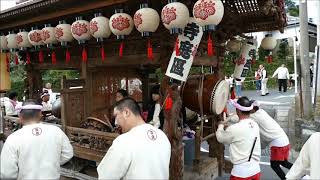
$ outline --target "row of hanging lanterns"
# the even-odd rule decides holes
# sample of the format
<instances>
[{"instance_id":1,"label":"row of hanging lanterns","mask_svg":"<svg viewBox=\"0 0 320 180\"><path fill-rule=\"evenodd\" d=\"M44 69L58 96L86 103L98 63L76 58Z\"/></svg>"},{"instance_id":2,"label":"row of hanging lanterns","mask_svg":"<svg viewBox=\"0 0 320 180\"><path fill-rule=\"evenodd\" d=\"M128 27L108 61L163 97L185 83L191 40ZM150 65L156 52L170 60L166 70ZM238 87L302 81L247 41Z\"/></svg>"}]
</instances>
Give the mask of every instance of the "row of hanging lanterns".
<instances>
[{"instance_id":1,"label":"row of hanging lanterns","mask_svg":"<svg viewBox=\"0 0 320 180\"><path fill-rule=\"evenodd\" d=\"M34 26L30 32L28 32L22 29L17 35L11 32L6 36L1 36L1 50L9 50L14 53L17 49L25 51L32 46L37 50L39 50L39 62L43 63L43 54L40 47L45 45L52 50L51 55L53 64L56 64L56 56L54 50L54 44L60 43L62 47L66 47L66 62L70 62L70 53L66 45L75 39L82 45L82 59L85 63L87 60L87 52L85 46L85 42L89 40L93 37L97 39L97 42L101 43L101 57L103 61L105 58L105 54L103 44L103 40L109 37L113 33L120 42L119 54L120 58L123 54L123 41L132 31L134 26L142 35L148 39L147 44L147 52L149 60L153 58L152 47L150 39L151 33L156 31L160 23L160 17L157 11L151 8L149 8L147 4L141 4L140 9L136 11L133 18L129 15L124 13L122 9L116 9L115 14L110 17L110 20L99 13L95 14L95 17L89 22L78 16L72 25L68 24L64 21L60 21L56 28L47 23L42 30ZM193 10L193 15L199 25L203 26L205 31L208 31L208 56L214 56L213 42L211 38L211 34L222 19L224 12L223 4L221 0L198 0L195 4ZM171 34L180 34L189 21L189 10L184 4L173 0L169 0L169 3L162 9L161 18L163 25L169 30ZM175 46L175 50L178 56L179 54L179 41L177 37ZM27 63L30 63L30 57L27 52Z\"/></svg>"}]
</instances>

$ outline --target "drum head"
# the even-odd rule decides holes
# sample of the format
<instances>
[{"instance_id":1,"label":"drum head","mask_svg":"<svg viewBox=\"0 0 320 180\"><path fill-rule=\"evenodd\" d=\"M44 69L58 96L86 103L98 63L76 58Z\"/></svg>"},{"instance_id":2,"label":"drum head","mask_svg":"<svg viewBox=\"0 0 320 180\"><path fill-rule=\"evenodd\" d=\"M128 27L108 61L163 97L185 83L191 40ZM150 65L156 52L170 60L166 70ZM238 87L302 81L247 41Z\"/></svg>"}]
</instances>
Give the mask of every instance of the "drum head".
<instances>
[{"instance_id":1,"label":"drum head","mask_svg":"<svg viewBox=\"0 0 320 180\"><path fill-rule=\"evenodd\" d=\"M217 114L221 114L226 106L229 95L229 85L227 81L223 80L220 80L215 86L212 92L211 99L211 105L210 103L211 108L210 108L213 113Z\"/></svg>"}]
</instances>

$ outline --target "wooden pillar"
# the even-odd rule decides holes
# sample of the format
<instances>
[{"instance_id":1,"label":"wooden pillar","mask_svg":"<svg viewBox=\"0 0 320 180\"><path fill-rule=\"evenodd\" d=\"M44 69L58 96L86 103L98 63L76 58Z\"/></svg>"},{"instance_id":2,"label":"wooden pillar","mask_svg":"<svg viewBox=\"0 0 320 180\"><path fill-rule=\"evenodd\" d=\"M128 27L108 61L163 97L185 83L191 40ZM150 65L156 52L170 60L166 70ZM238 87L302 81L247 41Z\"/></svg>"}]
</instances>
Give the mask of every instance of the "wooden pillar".
<instances>
[{"instance_id":1,"label":"wooden pillar","mask_svg":"<svg viewBox=\"0 0 320 180\"><path fill-rule=\"evenodd\" d=\"M25 84L27 88L28 93L27 91L26 98L29 99L40 99L41 94L42 92L43 84L42 79L42 75L40 71L40 70L33 68L35 67L31 64L30 64L26 66L27 76L26 81L25 79Z\"/></svg>"}]
</instances>

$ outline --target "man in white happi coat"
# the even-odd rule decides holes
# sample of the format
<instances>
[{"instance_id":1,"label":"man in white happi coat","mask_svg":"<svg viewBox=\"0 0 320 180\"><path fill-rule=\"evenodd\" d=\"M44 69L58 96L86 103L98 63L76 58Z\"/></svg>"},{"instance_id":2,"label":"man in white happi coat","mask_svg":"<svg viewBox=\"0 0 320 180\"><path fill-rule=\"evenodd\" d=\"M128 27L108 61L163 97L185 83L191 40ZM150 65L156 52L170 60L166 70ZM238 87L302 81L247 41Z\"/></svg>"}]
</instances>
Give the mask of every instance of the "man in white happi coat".
<instances>
[{"instance_id":1,"label":"man in white happi coat","mask_svg":"<svg viewBox=\"0 0 320 180\"><path fill-rule=\"evenodd\" d=\"M259 67L261 71L261 95L264 96L269 94L268 87L267 89L268 76L267 72L264 66L265 65L260 64L262 65L259 65Z\"/></svg>"},{"instance_id":2,"label":"man in white happi coat","mask_svg":"<svg viewBox=\"0 0 320 180\"><path fill-rule=\"evenodd\" d=\"M114 140L112 145L103 159L100 163L97 169L99 179L169 179L169 167L171 152L171 145L166 135L161 130L147 123L142 119L139 105L131 98L125 98L115 103L114 113L116 124L120 126L122 129L123 134L119 136Z\"/></svg>"},{"instance_id":3,"label":"man in white happi coat","mask_svg":"<svg viewBox=\"0 0 320 180\"><path fill-rule=\"evenodd\" d=\"M216 132L216 138L220 143L229 144L230 158L233 164L233 168L231 172L230 180L238 180L242 179L259 180L260 178L260 168L259 164L261 153L260 137L259 132L259 128L256 122L250 118L250 111L254 108L250 101L247 97L241 97L236 101L232 101L232 104L235 106L237 114L240 120L239 122L232 125L228 127L226 124L219 124L218 128Z\"/></svg>"},{"instance_id":4,"label":"man in white happi coat","mask_svg":"<svg viewBox=\"0 0 320 180\"><path fill-rule=\"evenodd\" d=\"M43 124L40 123L41 113L42 106L34 100L29 100L23 103L19 116L23 126L21 129L11 134L6 140L1 153L0 179L60 179L60 165L62 165L71 159L73 155L73 149L69 140L62 130L55 126Z\"/></svg>"},{"instance_id":5,"label":"man in white happi coat","mask_svg":"<svg viewBox=\"0 0 320 180\"><path fill-rule=\"evenodd\" d=\"M301 179L301 177L305 175L309 169L310 173L310 178L308 179L316 180L320 179L320 132L317 132L311 135L311 136L303 146L297 159L294 163L289 172L287 173L286 178L292 180Z\"/></svg>"},{"instance_id":6,"label":"man in white happi coat","mask_svg":"<svg viewBox=\"0 0 320 180\"><path fill-rule=\"evenodd\" d=\"M270 159L271 167L279 177L281 179L286 179L285 174L281 168L280 165L288 169L290 169L292 165L292 163L288 162L290 147L289 138L280 126L267 112L260 108L259 109L259 104L257 101L253 100L254 101L251 101L254 107L250 116L259 125L261 138L266 142L270 143L271 151Z\"/></svg>"}]
</instances>

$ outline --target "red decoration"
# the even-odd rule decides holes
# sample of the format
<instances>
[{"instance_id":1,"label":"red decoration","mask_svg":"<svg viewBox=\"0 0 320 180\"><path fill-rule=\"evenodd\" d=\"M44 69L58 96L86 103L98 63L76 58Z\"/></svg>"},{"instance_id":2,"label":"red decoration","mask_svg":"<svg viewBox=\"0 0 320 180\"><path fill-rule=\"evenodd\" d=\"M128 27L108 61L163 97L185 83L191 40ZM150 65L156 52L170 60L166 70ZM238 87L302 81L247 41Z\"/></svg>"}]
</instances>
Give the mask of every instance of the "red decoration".
<instances>
[{"instance_id":1,"label":"red decoration","mask_svg":"<svg viewBox=\"0 0 320 180\"><path fill-rule=\"evenodd\" d=\"M101 47L101 58L103 62L105 59L105 52L104 47Z\"/></svg>"},{"instance_id":2,"label":"red decoration","mask_svg":"<svg viewBox=\"0 0 320 180\"><path fill-rule=\"evenodd\" d=\"M181 55L180 54L179 45L179 40L177 37L175 44L176 57L177 56Z\"/></svg>"},{"instance_id":3,"label":"red decoration","mask_svg":"<svg viewBox=\"0 0 320 180\"><path fill-rule=\"evenodd\" d=\"M86 48L84 47L83 46L82 53L82 61L86 63L88 59L87 54Z\"/></svg>"},{"instance_id":4,"label":"red decoration","mask_svg":"<svg viewBox=\"0 0 320 180\"><path fill-rule=\"evenodd\" d=\"M18 35L17 34L16 39L17 44L19 44L23 42L23 40L22 35Z\"/></svg>"},{"instance_id":5,"label":"red decoration","mask_svg":"<svg viewBox=\"0 0 320 180\"><path fill-rule=\"evenodd\" d=\"M124 47L123 42L120 43L119 53L119 57L122 57L123 55L123 45Z\"/></svg>"},{"instance_id":6,"label":"red decoration","mask_svg":"<svg viewBox=\"0 0 320 180\"><path fill-rule=\"evenodd\" d=\"M71 56L69 50L67 48L66 53L66 63L69 63L71 59Z\"/></svg>"},{"instance_id":7,"label":"red decoration","mask_svg":"<svg viewBox=\"0 0 320 180\"><path fill-rule=\"evenodd\" d=\"M31 60L30 55L27 51L26 58L26 62L27 64L31 64Z\"/></svg>"},{"instance_id":8,"label":"red decoration","mask_svg":"<svg viewBox=\"0 0 320 180\"><path fill-rule=\"evenodd\" d=\"M256 64L256 61L253 57L252 60L252 64Z\"/></svg>"},{"instance_id":9,"label":"red decoration","mask_svg":"<svg viewBox=\"0 0 320 180\"><path fill-rule=\"evenodd\" d=\"M6 57L5 61L6 59L7 72L10 72L10 63L8 53L6 53Z\"/></svg>"},{"instance_id":10,"label":"red decoration","mask_svg":"<svg viewBox=\"0 0 320 180\"><path fill-rule=\"evenodd\" d=\"M142 14L140 13L136 13L134 16L134 23L137 29L139 26L140 25L141 25L143 21L142 18Z\"/></svg>"},{"instance_id":11,"label":"red decoration","mask_svg":"<svg viewBox=\"0 0 320 180\"><path fill-rule=\"evenodd\" d=\"M98 23L97 21L91 21L90 24L90 29L93 34L99 30Z\"/></svg>"},{"instance_id":12,"label":"red decoration","mask_svg":"<svg viewBox=\"0 0 320 180\"><path fill-rule=\"evenodd\" d=\"M165 106L165 110L167 110L167 111L172 109L173 103L173 101L171 97L170 96L169 94L167 98L166 97Z\"/></svg>"},{"instance_id":13,"label":"red decoration","mask_svg":"<svg viewBox=\"0 0 320 180\"><path fill-rule=\"evenodd\" d=\"M51 55L52 59L52 64L56 64L56 55L55 51L52 51Z\"/></svg>"},{"instance_id":14,"label":"red decoration","mask_svg":"<svg viewBox=\"0 0 320 180\"><path fill-rule=\"evenodd\" d=\"M42 50L40 50L38 55L39 57L39 63L43 63L43 61L44 59Z\"/></svg>"},{"instance_id":15,"label":"red decoration","mask_svg":"<svg viewBox=\"0 0 320 180\"><path fill-rule=\"evenodd\" d=\"M121 31L130 27L130 20L126 17L121 16L123 15L119 15L119 16L113 19L112 20L112 26L113 28L118 30Z\"/></svg>"},{"instance_id":16,"label":"red decoration","mask_svg":"<svg viewBox=\"0 0 320 180\"><path fill-rule=\"evenodd\" d=\"M271 64L273 59L272 55L269 55L267 58L267 63Z\"/></svg>"},{"instance_id":17,"label":"red decoration","mask_svg":"<svg viewBox=\"0 0 320 180\"><path fill-rule=\"evenodd\" d=\"M148 40L148 42L147 55L148 59L152 60L153 58L153 51L152 46L150 40Z\"/></svg>"},{"instance_id":18,"label":"red decoration","mask_svg":"<svg viewBox=\"0 0 320 180\"><path fill-rule=\"evenodd\" d=\"M45 41L50 38L50 32L47 30L42 30L42 40Z\"/></svg>"},{"instance_id":19,"label":"red decoration","mask_svg":"<svg viewBox=\"0 0 320 180\"><path fill-rule=\"evenodd\" d=\"M19 55L15 54L15 64L18 65L19 63L18 56Z\"/></svg>"},{"instance_id":20,"label":"red decoration","mask_svg":"<svg viewBox=\"0 0 320 180\"><path fill-rule=\"evenodd\" d=\"M206 2L203 0L201 0L201 3L197 4L194 8L194 16L197 18L201 18L199 19L205 20L210 16L215 14L216 11L215 7L215 3L211 1L207 2Z\"/></svg>"},{"instance_id":21,"label":"red decoration","mask_svg":"<svg viewBox=\"0 0 320 180\"><path fill-rule=\"evenodd\" d=\"M174 20L175 20L177 16L176 13L176 8L172 7L171 8L165 7L162 11L161 16L162 22L168 25Z\"/></svg>"},{"instance_id":22,"label":"red decoration","mask_svg":"<svg viewBox=\"0 0 320 180\"><path fill-rule=\"evenodd\" d=\"M78 35L76 36L81 36L83 34L87 33L88 29L87 30L87 25L84 23L77 22L77 23L72 25L71 29L72 33Z\"/></svg>"},{"instance_id":23,"label":"red decoration","mask_svg":"<svg viewBox=\"0 0 320 180\"><path fill-rule=\"evenodd\" d=\"M63 30L61 27L59 27L55 29L55 34L57 39L60 40L60 38L64 35Z\"/></svg>"},{"instance_id":24,"label":"red decoration","mask_svg":"<svg viewBox=\"0 0 320 180\"><path fill-rule=\"evenodd\" d=\"M213 42L211 38L211 34L210 32L208 36L207 53L209 57L212 57L214 55L214 51Z\"/></svg>"},{"instance_id":25,"label":"red decoration","mask_svg":"<svg viewBox=\"0 0 320 180\"><path fill-rule=\"evenodd\" d=\"M39 43L38 42L42 41L41 34L36 31L32 32L34 33L29 34L29 37L31 41L35 42Z\"/></svg>"}]
</instances>

